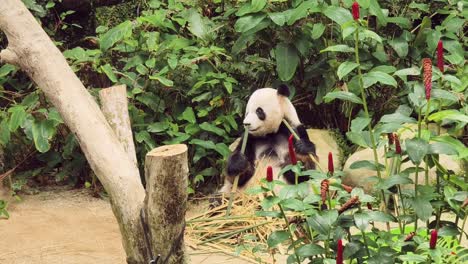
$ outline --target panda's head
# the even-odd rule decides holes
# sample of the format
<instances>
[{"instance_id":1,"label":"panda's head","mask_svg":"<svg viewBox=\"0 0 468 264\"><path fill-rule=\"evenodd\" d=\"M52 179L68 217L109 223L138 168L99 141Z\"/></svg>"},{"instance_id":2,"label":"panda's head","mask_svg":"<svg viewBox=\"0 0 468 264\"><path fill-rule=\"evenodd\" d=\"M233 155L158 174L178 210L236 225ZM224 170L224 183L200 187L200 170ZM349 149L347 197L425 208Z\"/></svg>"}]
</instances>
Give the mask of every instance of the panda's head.
<instances>
[{"instance_id":1,"label":"panda's head","mask_svg":"<svg viewBox=\"0 0 468 264\"><path fill-rule=\"evenodd\" d=\"M245 126L247 126L250 135L257 137L264 136L268 134L277 132L284 117L285 118L294 125L299 122L296 111L292 105L288 98L289 94L289 88L285 85L281 85L277 90L272 88L263 88L256 90L250 97L246 109L245 118L243 122Z\"/></svg>"}]
</instances>

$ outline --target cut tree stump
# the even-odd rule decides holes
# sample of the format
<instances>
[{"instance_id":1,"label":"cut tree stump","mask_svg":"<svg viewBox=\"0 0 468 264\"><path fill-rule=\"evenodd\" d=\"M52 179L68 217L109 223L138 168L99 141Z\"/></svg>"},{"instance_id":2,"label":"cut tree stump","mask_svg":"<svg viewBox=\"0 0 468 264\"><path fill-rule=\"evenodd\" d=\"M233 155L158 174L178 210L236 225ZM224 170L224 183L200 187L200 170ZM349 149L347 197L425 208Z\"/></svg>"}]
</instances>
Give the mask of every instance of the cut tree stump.
<instances>
[{"instance_id":1,"label":"cut tree stump","mask_svg":"<svg viewBox=\"0 0 468 264\"><path fill-rule=\"evenodd\" d=\"M188 167L187 146L182 144L164 146L154 149L146 155L145 166L146 187L145 210L150 231L151 237L152 251L155 256L161 255L160 263L178 264L187 263L184 244L184 238L185 220L188 180Z\"/></svg>"}]
</instances>

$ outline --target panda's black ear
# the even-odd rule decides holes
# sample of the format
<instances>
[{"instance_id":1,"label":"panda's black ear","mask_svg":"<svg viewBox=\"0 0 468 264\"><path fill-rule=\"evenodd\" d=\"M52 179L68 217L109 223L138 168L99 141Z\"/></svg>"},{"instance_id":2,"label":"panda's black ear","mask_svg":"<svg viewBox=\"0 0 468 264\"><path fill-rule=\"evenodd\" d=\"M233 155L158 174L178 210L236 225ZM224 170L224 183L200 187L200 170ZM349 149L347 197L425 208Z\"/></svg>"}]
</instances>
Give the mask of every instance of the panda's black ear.
<instances>
[{"instance_id":1,"label":"panda's black ear","mask_svg":"<svg viewBox=\"0 0 468 264\"><path fill-rule=\"evenodd\" d=\"M283 84L281 84L278 88L277 90L278 94L286 97L289 97L290 93L289 87L287 85Z\"/></svg>"}]
</instances>

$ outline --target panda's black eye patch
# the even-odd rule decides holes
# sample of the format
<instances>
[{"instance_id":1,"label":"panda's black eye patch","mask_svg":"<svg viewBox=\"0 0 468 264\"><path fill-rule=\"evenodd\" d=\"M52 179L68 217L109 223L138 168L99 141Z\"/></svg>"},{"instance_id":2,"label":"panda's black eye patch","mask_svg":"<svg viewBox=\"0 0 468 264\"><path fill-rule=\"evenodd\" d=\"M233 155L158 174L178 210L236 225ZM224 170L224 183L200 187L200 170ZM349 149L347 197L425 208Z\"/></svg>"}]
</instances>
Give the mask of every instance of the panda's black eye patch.
<instances>
[{"instance_id":1,"label":"panda's black eye patch","mask_svg":"<svg viewBox=\"0 0 468 264\"><path fill-rule=\"evenodd\" d=\"M258 117L260 120L264 120L266 119L266 115L261 107L259 107L256 109L256 113Z\"/></svg>"}]
</instances>

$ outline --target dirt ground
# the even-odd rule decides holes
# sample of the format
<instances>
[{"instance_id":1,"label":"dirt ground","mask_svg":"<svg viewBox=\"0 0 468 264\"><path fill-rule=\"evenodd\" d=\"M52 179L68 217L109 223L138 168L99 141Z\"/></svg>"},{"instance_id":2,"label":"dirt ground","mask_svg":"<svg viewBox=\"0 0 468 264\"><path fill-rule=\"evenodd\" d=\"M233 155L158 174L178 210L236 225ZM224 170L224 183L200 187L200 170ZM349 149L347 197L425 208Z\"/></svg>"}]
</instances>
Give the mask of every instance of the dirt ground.
<instances>
[{"instance_id":1,"label":"dirt ground","mask_svg":"<svg viewBox=\"0 0 468 264\"><path fill-rule=\"evenodd\" d=\"M105 200L91 197L86 189L70 190L62 188L49 191L43 191L36 195L24 195L21 202L10 201L8 208L10 219L6 220L0 218L0 264L92 264L96 263L105 264L114 264L125 263L125 254L121 242L121 238L116 221L111 210L109 203ZM196 264L224 263L228 264L232 263L241 264L248 263L240 259L219 253L215 254L208 254L200 252L194 252L189 249L191 263Z\"/></svg>"}]
</instances>

